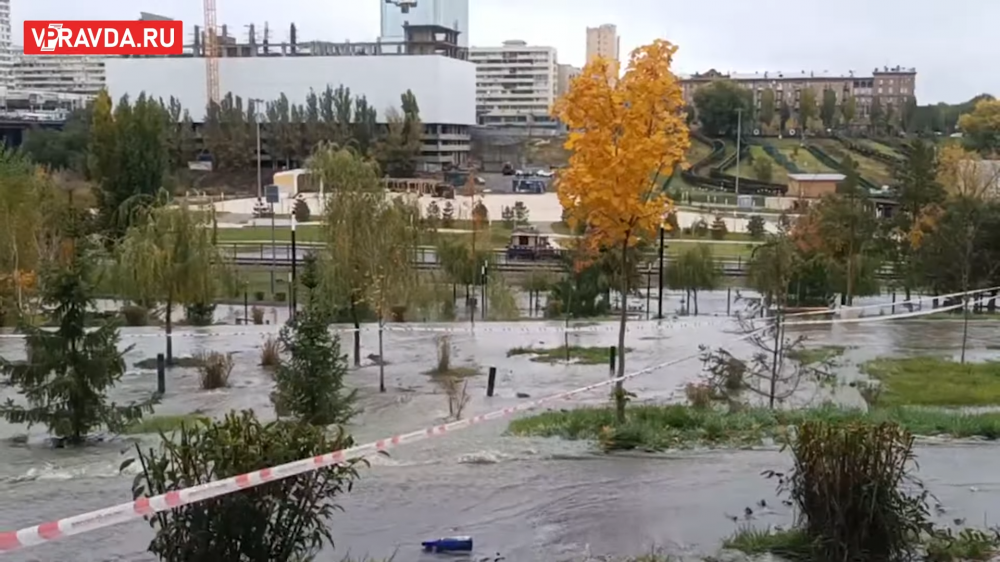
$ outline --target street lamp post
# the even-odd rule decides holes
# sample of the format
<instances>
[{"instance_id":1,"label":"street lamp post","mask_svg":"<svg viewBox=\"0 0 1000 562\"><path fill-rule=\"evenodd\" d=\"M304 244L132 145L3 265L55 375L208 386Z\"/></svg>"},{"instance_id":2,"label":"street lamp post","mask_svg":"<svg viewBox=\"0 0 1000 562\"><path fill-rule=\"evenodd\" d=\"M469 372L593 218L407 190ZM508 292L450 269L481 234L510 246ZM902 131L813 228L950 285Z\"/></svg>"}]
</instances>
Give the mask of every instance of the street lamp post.
<instances>
[{"instance_id":1,"label":"street lamp post","mask_svg":"<svg viewBox=\"0 0 1000 562\"><path fill-rule=\"evenodd\" d=\"M291 281L290 286L291 318L294 320L297 310L297 295L296 272L297 266L296 231L296 219L293 204L293 209L291 217L291 230L290 234L291 248Z\"/></svg>"},{"instance_id":2,"label":"street lamp post","mask_svg":"<svg viewBox=\"0 0 1000 562\"><path fill-rule=\"evenodd\" d=\"M736 165L735 184L734 193L737 198L737 206L738 204L740 173L740 152L741 148L742 124L742 108L737 108L737 115L738 119L737 128L736 151Z\"/></svg>"}]
</instances>

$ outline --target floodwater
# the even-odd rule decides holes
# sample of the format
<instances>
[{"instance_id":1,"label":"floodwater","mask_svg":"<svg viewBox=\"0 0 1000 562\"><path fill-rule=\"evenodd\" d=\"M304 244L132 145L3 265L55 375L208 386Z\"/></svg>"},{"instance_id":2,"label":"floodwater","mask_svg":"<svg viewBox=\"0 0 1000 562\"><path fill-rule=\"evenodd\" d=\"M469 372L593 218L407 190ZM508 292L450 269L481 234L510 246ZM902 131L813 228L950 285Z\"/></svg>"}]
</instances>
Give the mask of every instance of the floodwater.
<instances>
[{"instance_id":1,"label":"floodwater","mask_svg":"<svg viewBox=\"0 0 1000 562\"><path fill-rule=\"evenodd\" d=\"M332 524L337 542L320 560L339 560L345 555L395 556L403 562L427 559L417 552L419 541L451 534L473 535L478 557L500 552L510 561L568 560L589 553L641 553L656 544L681 551L713 551L737 526L726 515L741 515L748 505L757 511L750 524L787 524L792 516L775 497L774 484L759 477L762 470L787 468L789 459L775 449L673 452L655 455L598 455L588 443L505 437L505 422L493 422L395 449L389 458L375 456ZM130 442L120 441L76 451L47 449L42 428L32 428L27 446L9 443L25 429L0 423L0 529L9 530L130 500L131 475L116 472ZM457 332L451 336L453 365L497 366L497 397L485 398L485 376L470 379L468 416L524 402L516 393L538 398L606 379L607 366L544 365L522 357L506 358L507 349L517 346L556 346L566 341L560 323L479 324L474 334ZM447 400L425 373L436 364L436 333L415 330L386 333L387 394L377 393L378 368L368 360L348 378L360 391L363 410L351 429L360 442L439 423L447 413ZM171 369L160 414L197 412L218 416L231 409L254 408L261 417L273 416L268 400L271 379L257 367L259 344L276 326L185 328L175 337L175 354L182 357L204 349L232 352L237 363L230 389L200 392L195 371ZM942 521L965 517L969 524L995 523L1000 490L1000 449L989 443L929 441L919 445L920 474L948 511ZM811 344L849 346L840 374L846 379L858 376L856 363L883 354L953 353L961 337L961 323L944 320L906 320L806 327ZM740 349L726 317L710 317L635 324L628 337L630 372L693 354L700 343ZM145 522L134 522L1 556L0 560L153 561L145 550L152 533ZM644 401L678 400L680 387L698 376L699 362L691 360L634 379L627 384ZM163 339L152 328L123 330L123 344L135 345L127 356L129 365L162 351ZM155 372L131 368L112 396L119 401L144 398L155 389ZM976 356L987 357L1000 334L1000 323L972 322L969 342ZM613 345L617 339L614 323L591 325L593 332L569 334L570 345ZM23 354L19 340L0 339L0 355L15 360ZM702 297L702 310L724 313L725 293ZM566 406L604 402L605 392L576 396ZM376 334L365 332L362 356L378 353ZM844 401L858 400L844 387L834 398ZM0 401L13 394L10 388L0 388ZM771 508L762 511L754 507L762 498Z\"/></svg>"}]
</instances>

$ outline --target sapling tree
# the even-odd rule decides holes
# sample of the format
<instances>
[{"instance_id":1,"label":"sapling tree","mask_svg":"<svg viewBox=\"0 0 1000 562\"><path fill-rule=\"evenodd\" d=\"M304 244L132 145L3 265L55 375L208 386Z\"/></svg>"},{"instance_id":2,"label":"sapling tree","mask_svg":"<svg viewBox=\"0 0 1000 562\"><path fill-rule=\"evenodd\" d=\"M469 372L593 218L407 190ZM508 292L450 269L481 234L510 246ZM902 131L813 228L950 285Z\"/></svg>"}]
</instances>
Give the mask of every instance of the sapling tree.
<instances>
[{"instance_id":1,"label":"sapling tree","mask_svg":"<svg viewBox=\"0 0 1000 562\"><path fill-rule=\"evenodd\" d=\"M747 314L738 316L738 321L744 334L744 339L752 348L748 358L743 358L724 348L712 349L705 345L700 346L702 363L705 375L703 384L711 391L711 396L732 406L742 405L755 396L766 401L769 408L773 409L797 393L804 383L822 385L832 380L830 359L824 359L815 363L808 363L800 360L807 339L804 335L787 336L784 322L778 322L776 318L756 319L764 302L759 301L748 307Z\"/></svg>"},{"instance_id":2,"label":"sapling tree","mask_svg":"<svg viewBox=\"0 0 1000 562\"><path fill-rule=\"evenodd\" d=\"M803 336L787 337L784 316L789 294L789 286L801 265L800 254L784 228L777 233L769 236L767 242L756 248L750 260L748 276L751 286L763 296L755 302L751 302L746 311L737 315L745 338L753 350L749 359L741 359L734 353L723 348L711 349L705 345L701 347L706 384L715 396L732 404L741 403L749 394L763 397L770 409L792 396L807 378L822 383L828 378L825 363L805 364L792 358L803 345L805 340Z\"/></svg>"},{"instance_id":3,"label":"sapling tree","mask_svg":"<svg viewBox=\"0 0 1000 562\"><path fill-rule=\"evenodd\" d=\"M172 336L174 306L179 305L198 308L214 307L214 299L231 285L232 272L214 242L211 228L213 213L201 211L184 203L172 205L166 202L166 193L162 192L154 205L142 209L143 218L125 231L125 235L115 250L115 260L111 274L112 281L120 293L138 302L162 302L164 306L167 363L173 363Z\"/></svg>"},{"instance_id":4,"label":"sapling tree","mask_svg":"<svg viewBox=\"0 0 1000 562\"><path fill-rule=\"evenodd\" d=\"M341 349L339 337L329 331L329 316L318 295L320 280L317 263L314 256L306 255L301 283L306 293L305 307L292 317L280 332L280 344L287 357L276 366L274 377L277 385L270 398L278 415L291 415L303 422L320 426L347 423L354 413L355 390L347 391L344 381L347 371L347 360Z\"/></svg>"},{"instance_id":5,"label":"sapling tree","mask_svg":"<svg viewBox=\"0 0 1000 562\"><path fill-rule=\"evenodd\" d=\"M355 328L353 354L354 366L360 366L360 323L365 314L374 311L382 319L394 304L405 304L405 298L395 298L405 293L403 286L414 277L413 249L421 228L419 214L414 206L388 200L386 191L380 182L380 172L377 163L355 152L322 142L310 158L309 167L328 187L329 196L323 223L323 237L326 243L319 257L324 296L333 310L347 314Z\"/></svg>"},{"instance_id":6,"label":"sapling tree","mask_svg":"<svg viewBox=\"0 0 1000 562\"><path fill-rule=\"evenodd\" d=\"M632 51L625 73L618 80L608 80L610 74L618 75L617 63L599 57L587 65L568 91L556 104L555 111L571 132L565 147L573 151L567 167L561 170L557 179L558 194L571 229L585 228L587 247L593 255L611 249L621 262L619 271L625 271L629 250L642 241L653 239L671 205L661 189L662 178L671 177L690 145L681 86L671 68L676 47L665 41L658 40ZM620 318L617 377L625 376L625 340L627 313L624 297L630 293L629 275L620 275L619 291L623 296ZM624 422L626 395L621 381L616 384L616 414L619 422Z\"/></svg>"}]
</instances>

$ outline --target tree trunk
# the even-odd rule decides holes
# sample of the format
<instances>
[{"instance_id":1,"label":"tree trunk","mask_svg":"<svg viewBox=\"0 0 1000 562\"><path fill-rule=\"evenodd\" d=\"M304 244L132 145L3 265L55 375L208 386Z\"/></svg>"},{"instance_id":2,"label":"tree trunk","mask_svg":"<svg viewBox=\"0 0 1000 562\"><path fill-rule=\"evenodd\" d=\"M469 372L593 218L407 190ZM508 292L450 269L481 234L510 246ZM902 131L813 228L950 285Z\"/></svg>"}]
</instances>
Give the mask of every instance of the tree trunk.
<instances>
[{"instance_id":1,"label":"tree trunk","mask_svg":"<svg viewBox=\"0 0 1000 562\"><path fill-rule=\"evenodd\" d=\"M774 330L775 335L773 343L771 373L768 398L769 409L774 409L777 390L777 386L780 363L782 359L781 348L783 344L782 332L783 328L782 322L784 312L780 308L776 312Z\"/></svg>"},{"instance_id":2,"label":"tree trunk","mask_svg":"<svg viewBox=\"0 0 1000 562\"><path fill-rule=\"evenodd\" d=\"M172 344L172 310L174 304L172 298L168 298L166 302L165 319L166 344L165 361L167 365L173 365Z\"/></svg>"},{"instance_id":3,"label":"tree trunk","mask_svg":"<svg viewBox=\"0 0 1000 562\"><path fill-rule=\"evenodd\" d=\"M698 297L698 293L697 289L693 289L692 292L693 301L694 307L694 315L697 316L699 315Z\"/></svg>"},{"instance_id":4,"label":"tree trunk","mask_svg":"<svg viewBox=\"0 0 1000 562\"><path fill-rule=\"evenodd\" d=\"M379 356L379 389L381 393L386 392L385 382L384 378L385 372L384 367L383 334L383 322L380 318L378 336Z\"/></svg>"},{"instance_id":5,"label":"tree trunk","mask_svg":"<svg viewBox=\"0 0 1000 562\"><path fill-rule=\"evenodd\" d=\"M628 236L626 236L622 247L621 266L621 287L622 297L618 343L618 361L616 377L620 379L625 375L625 344L627 320L627 309L625 297L628 293L627 256ZM618 380L615 385L616 418L619 423L625 423L625 408L626 404L623 380Z\"/></svg>"}]
</instances>

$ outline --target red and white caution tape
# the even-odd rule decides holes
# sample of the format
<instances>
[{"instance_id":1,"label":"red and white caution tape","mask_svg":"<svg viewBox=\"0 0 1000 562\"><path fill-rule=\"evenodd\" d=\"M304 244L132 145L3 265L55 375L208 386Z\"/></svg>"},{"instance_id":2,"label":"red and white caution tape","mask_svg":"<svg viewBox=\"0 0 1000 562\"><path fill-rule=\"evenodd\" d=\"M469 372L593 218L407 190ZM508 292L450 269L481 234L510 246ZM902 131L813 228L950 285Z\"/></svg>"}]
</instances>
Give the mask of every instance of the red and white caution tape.
<instances>
[{"instance_id":1,"label":"red and white caution tape","mask_svg":"<svg viewBox=\"0 0 1000 562\"><path fill-rule=\"evenodd\" d=\"M157 513L258 486L265 483L336 465L348 459L361 457L409 443L417 442L485 422L508 417L515 413L530 410L545 404L601 388L698 357L698 353L658 364L630 374L481 415L404 434L393 436L350 448L183 489L156 496L140 498L134 501L9 532L0 532L0 553L7 552L123 523Z\"/></svg>"},{"instance_id":2,"label":"red and white caution tape","mask_svg":"<svg viewBox=\"0 0 1000 562\"><path fill-rule=\"evenodd\" d=\"M382 439L362 445L187 488L151 497L146 497L114 506L44 523L14 531L0 532L0 554L74 535L120 524L154 514L254 487L265 483L332 466L351 458L361 457L409 443L420 441L485 422L508 417L515 413L530 410L546 404L598 389L699 357L699 352L649 367L633 373L474 417ZM961 307L960 305L896 315L863 318L805 321L799 323L810 324L828 324L885 321L929 315ZM762 328L736 338L737 341L750 338Z\"/></svg>"}]
</instances>

